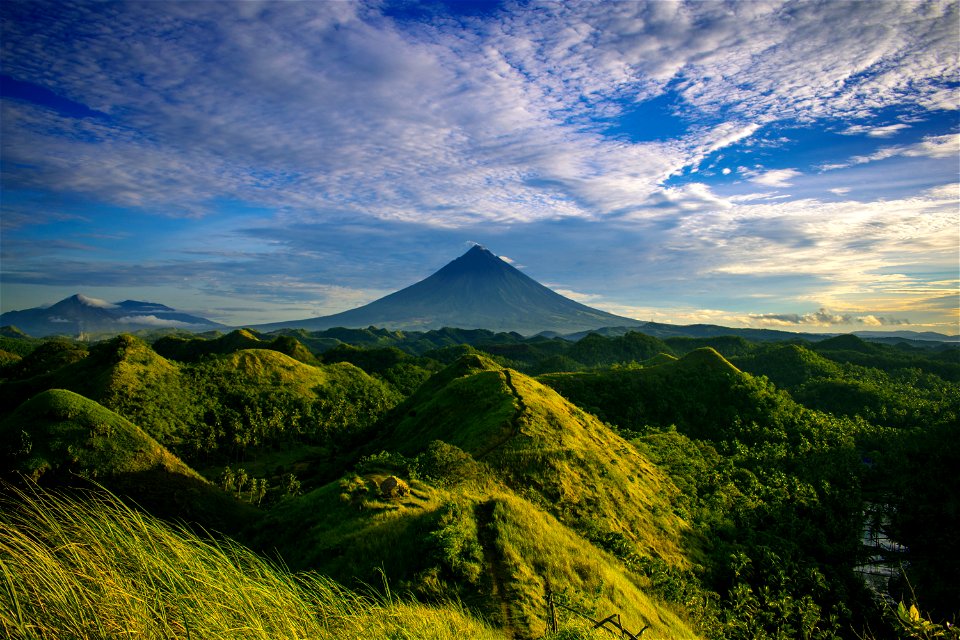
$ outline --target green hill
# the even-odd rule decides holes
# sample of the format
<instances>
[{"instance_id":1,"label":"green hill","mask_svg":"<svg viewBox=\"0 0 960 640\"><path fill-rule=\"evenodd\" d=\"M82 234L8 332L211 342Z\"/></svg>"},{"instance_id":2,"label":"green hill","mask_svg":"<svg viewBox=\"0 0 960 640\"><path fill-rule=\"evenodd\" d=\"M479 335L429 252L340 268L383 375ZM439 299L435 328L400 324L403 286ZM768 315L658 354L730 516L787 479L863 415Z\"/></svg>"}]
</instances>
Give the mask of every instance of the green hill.
<instances>
[{"instance_id":1,"label":"green hill","mask_svg":"<svg viewBox=\"0 0 960 640\"><path fill-rule=\"evenodd\" d=\"M760 346L751 354L734 358L738 367L754 375L764 375L779 387L788 389L796 387L812 378L831 377L841 374L841 366L804 346L793 344L773 344Z\"/></svg>"},{"instance_id":2,"label":"green hill","mask_svg":"<svg viewBox=\"0 0 960 640\"><path fill-rule=\"evenodd\" d=\"M21 363L32 367L30 372L0 386L0 406L7 414L25 400L44 390L56 388L68 389L94 400L139 425L166 446L177 446L196 419L197 409L179 366L158 355L144 341L129 335L121 335L85 350L66 343L49 342L40 347ZM44 365L34 368L31 362L35 358Z\"/></svg>"},{"instance_id":3,"label":"green hill","mask_svg":"<svg viewBox=\"0 0 960 640\"><path fill-rule=\"evenodd\" d=\"M269 349L278 351L307 364L316 364L318 359L296 337L289 335L278 335L269 340L263 335L248 329L237 329L225 335L210 339L192 336L169 336L160 338L153 343L153 349L159 354L167 358L184 362L196 362L206 356L228 354L247 349Z\"/></svg>"},{"instance_id":4,"label":"green hill","mask_svg":"<svg viewBox=\"0 0 960 640\"><path fill-rule=\"evenodd\" d=\"M609 532L625 536L642 553L682 564L678 539L686 526L666 508L673 487L667 478L634 451L630 445L597 420L528 376L503 368L480 356L466 356L427 382L417 393L398 407L387 421L387 435L377 445L412 456L426 448L435 439L456 446L493 468L507 486L535 497L544 508L570 526L579 526L591 518L604 523Z\"/></svg>"},{"instance_id":5,"label":"green hill","mask_svg":"<svg viewBox=\"0 0 960 640\"><path fill-rule=\"evenodd\" d=\"M919 356L907 353L898 360L899 366L885 369L850 363L848 356L855 360L866 354L869 359L878 358L886 362L891 347L866 343L854 336L840 336L824 342L844 350L838 351L815 344L818 353L806 347L792 344L761 346L749 355L734 359L738 366L755 375L764 375L779 387L786 390L804 406L842 416L859 416L877 425L901 428L922 424L929 425L956 422L960 407L960 393L955 385L933 373L909 366Z\"/></svg>"},{"instance_id":6,"label":"green hill","mask_svg":"<svg viewBox=\"0 0 960 640\"><path fill-rule=\"evenodd\" d=\"M203 479L192 469L137 426L93 401L67 390L53 389L41 393L23 404L11 415L0 422L0 444L5 452L4 473L24 476L45 485L73 485L87 481L99 483L122 496L131 498L160 516L198 522L206 527L236 529L257 515L253 509L236 501Z\"/></svg>"},{"instance_id":7,"label":"green hill","mask_svg":"<svg viewBox=\"0 0 960 640\"><path fill-rule=\"evenodd\" d=\"M229 541L213 541L131 509L111 497L96 493L74 498L35 490L13 493L0 507L0 557L7 582L0 594L0 626L9 638L90 640L123 636L149 638L215 638L332 640L336 638L450 640L464 638L491 640L506 637L452 604L430 607L387 595L360 595L316 574L293 574L264 560L247 549Z\"/></svg>"},{"instance_id":8,"label":"green hill","mask_svg":"<svg viewBox=\"0 0 960 640\"><path fill-rule=\"evenodd\" d=\"M180 455L240 454L250 447L282 442L295 443L326 441L332 436L354 437L368 428L399 399L397 392L348 363L310 366L278 351L267 349L245 349L218 356L214 355L192 364L166 360L143 341L126 334L92 346L87 356L32 377L0 384L0 404L7 414L25 400L48 388L66 388L92 399L134 422L167 447L173 447Z\"/></svg>"},{"instance_id":9,"label":"green hill","mask_svg":"<svg viewBox=\"0 0 960 640\"><path fill-rule=\"evenodd\" d=\"M13 379L25 379L50 372L83 359L89 354L86 345L63 339L51 339L43 342L22 355L22 360L8 371L8 378Z\"/></svg>"},{"instance_id":10,"label":"green hill","mask_svg":"<svg viewBox=\"0 0 960 640\"><path fill-rule=\"evenodd\" d=\"M45 391L30 399L0 423L0 436L15 460L14 469L36 480L47 473L62 474L67 472L90 478L135 473L159 468L168 473L199 479L198 475L137 426L93 401L67 390L55 389Z\"/></svg>"},{"instance_id":11,"label":"green hill","mask_svg":"<svg viewBox=\"0 0 960 640\"><path fill-rule=\"evenodd\" d=\"M719 440L739 435L739 425L775 422L784 408L794 406L791 398L762 381L740 371L712 348L699 348L678 359L647 367L544 375L538 379L584 409L621 428L630 431L643 431L646 427L665 428L672 426L692 437Z\"/></svg>"},{"instance_id":12,"label":"green hill","mask_svg":"<svg viewBox=\"0 0 960 640\"><path fill-rule=\"evenodd\" d=\"M648 359L660 353L671 353L670 347L659 339L640 333L631 331L622 336L612 337L605 337L595 334L591 334L576 342L565 355L587 366L609 365L620 362L641 361Z\"/></svg>"},{"instance_id":13,"label":"green hill","mask_svg":"<svg viewBox=\"0 0 960 640\"><path fill-rule=\"evenodd\" d=\"M356 473L273 509L256 536L294 566L318 568L342 580L372 581L382 569L393 582L425 598L446 599L452 595L522 638L542 636L546 628L545 594L549 588L585 611L618 611L638 630L648 623L652 628L645 637L696 637L689 627L649 592L650 580L631 572L604 548L680 568L690 565L683 539L690 527L672 512L671 500L677 490L670 480L611 430L536 381L475 354L465 356L428 380L415 394L395 408L379 428L383 432L368 449L389 451L359 465ZM381 487L394 474L410 488L401 496L387 496Z\"/></svg>"},{"instance_id":14,"label":"green hill","mask_svg":"<svg viewBox=\"0 0 960 640\"><path fill-rule=\"evenodd\" d=\"M549 589L563 598L562 602L599 617L619 611L625 623L635 631L650 624L646 638L697 638L672 608L651 594L649 581L628 571L614 556L597 548L574 530L557 521L536 504L522 498L487 477L464 487L442 489L408 477L409 492L401 497L386 497L379 488L389 475L370 473L346 478L276 507L259 527L261 543L279 551L284 560L296 568L313 567L351 586L374 583L384 574L396 590L409 591L425 601L445 602L455 598L479 615L505 628L510 637L539 639L547 629L546 595ZM561 628L586 630L590 627L565 610L559 616Z\"/></svg>"}]
</instances>

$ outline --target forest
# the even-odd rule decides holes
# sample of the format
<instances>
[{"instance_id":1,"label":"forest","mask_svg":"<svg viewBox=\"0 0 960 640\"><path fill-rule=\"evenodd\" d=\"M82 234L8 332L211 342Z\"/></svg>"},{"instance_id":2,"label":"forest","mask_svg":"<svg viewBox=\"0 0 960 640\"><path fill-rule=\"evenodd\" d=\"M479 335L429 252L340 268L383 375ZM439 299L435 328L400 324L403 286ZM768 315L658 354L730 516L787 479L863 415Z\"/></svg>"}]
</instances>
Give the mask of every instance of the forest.
<instances>
[{"instance_id":1,"label":"forest","mask_svg":"<svg viewBox=\"0 0 960 640\"><path fill-rule=\"evenodd\" d=\"M0 624L8 638L112 637L120 629L151 637L587 638L630 635L596 623L612 616L634 637L735 639L960 638L960 557L955 532L960 530L960 425L960 346L948 343L870 342L848 334L818 340L749 340L738 336L658 338L634 331L569 339L461 329L414 332L362 329L126 334L88 343L59 337L37 340L6 326L0 333L0 468L2 472Z\"/></svg>"}]
</instances>

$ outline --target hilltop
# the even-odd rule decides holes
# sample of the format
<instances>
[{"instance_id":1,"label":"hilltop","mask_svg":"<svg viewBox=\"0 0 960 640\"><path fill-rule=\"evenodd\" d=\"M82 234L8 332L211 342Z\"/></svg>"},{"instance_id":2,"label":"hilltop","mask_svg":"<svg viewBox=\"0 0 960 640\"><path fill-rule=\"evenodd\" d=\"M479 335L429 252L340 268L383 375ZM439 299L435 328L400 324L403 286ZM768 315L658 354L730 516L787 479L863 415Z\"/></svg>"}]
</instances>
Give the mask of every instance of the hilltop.
<instances>
[{"instance_id":1,"label":"hilltop","mask_svg":"<svg viewBox=\"0 0 960 640\"><path fill-rule=\"evenodd\" d=\"M677 492L671 480L607 427L527 376L504 368L479 355L466 355L435 375L379 424L380 435L366 450L378 452L360 462L351 473L277 509L262 523L260 536L297 567L319 568L341 580L372 580L381 569L391 580L427 599L445 600L453 593L521 638L539 637L548 629L544 599L548 590L578 594L573 602L584 608L616 609L638 629L648 623L655 629L648 637L696 637L694 632L605 549L616 539L619 553L682 568L689 564L682 539L690 526L671 512L670 499ZM406 489L399 495L385 489L388 480Z\"/></svg>"}]
</instances>

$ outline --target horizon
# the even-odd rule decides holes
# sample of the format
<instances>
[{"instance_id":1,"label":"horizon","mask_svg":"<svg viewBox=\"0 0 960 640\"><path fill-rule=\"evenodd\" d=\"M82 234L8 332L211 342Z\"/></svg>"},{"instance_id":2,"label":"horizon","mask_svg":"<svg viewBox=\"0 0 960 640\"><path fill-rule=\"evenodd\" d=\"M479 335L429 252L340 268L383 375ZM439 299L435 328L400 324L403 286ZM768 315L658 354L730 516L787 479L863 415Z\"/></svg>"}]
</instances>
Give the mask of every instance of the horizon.
<instances>
[{"instance_id":1,"label":"horizon","mask_svg":"<svg viewBox=\"0 0 960 640\"><path fill-rule=\"evenodd\" d=\"M647 2L609 4L387 3L2 3L2 18L0 312L28 309L80 294L105 301L153 301L233 327L305 319L353 309L420 281L478 243L541 284L590 307L644 321L818 333L873 331L960 332L960 118L960 5L956 2L712 4Z\"/></svg>"}]
</instances>

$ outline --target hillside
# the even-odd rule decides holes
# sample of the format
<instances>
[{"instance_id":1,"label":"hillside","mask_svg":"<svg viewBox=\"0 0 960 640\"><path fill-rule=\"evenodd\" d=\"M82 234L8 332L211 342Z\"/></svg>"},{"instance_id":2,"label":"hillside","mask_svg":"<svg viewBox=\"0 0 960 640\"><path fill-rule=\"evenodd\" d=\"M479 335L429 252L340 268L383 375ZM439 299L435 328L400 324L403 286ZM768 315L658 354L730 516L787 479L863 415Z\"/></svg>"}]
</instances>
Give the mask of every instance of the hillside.
<instances>
[{"instance_id":1,"label":"hillside","mask_svg":"<svg viewBox=\"0 0 960 640\"><path fill-rule=\"evenodd\" d=\"M158 355L142 340L124 334L85 349L62 343L57 356L45 354L45 347L39 348L22 361L23 371L0 388L0 406L5 413L11 411L21 402L44 390L56 388L68 389L96 401L140 426L166 446L178 446L184 439L197 419L197 406L189 391L188 382L179 366Z\"/></svg>"},{"instance_id":2,"label":"hillside","mask_svg":"<svg viewBox=\"0 0 960 640\"><path fill-rule=\"evenodd\" d=\"M408 455L414 455L436 439L457 447L490 466L507 486L536 496L542 506L567 524L575 527L592 518L605 523L609 532L624 536L643 554L683 563L678 541L685 524L665 514L657 515L673 490L668 480L611 430L536 381L477 356L467 356L442 372L395 410L386 421L388 432L376 445Z\"/></svg>"},{"instance_id":3,"label":"hillside","mask_svg":"<svg viewBox=\"0 0 960 640\"><path fill-rule=\"evenodd\" d=\"M126 506L108 494L92 493L71 496L34 490L23 492L4 487L7 494L0 509L0 555L8 582L0 594L0 624L7 637L45 640L106 638L123 635L148 638L158 637L333 640L338 638L451 640L462 638L493 640L506 637L451 604L435 608L385 595L356 593L318 574L292 574L234 543L210 540L180 526L175 527Z\"/></svg>"},{"instance_id":4,"label":"hillside","mask_svg":"<svg viewBox=\"0 0 960 640\"><path fill-rule=\"evenodd\" d=\"M94 402L70 391L55 389L40 393L26 402L0 423L0 437L6 445L3 449L16 460L13 468L36 480L48 473L57 474L73 473L90 478L136 473L155 469L199 480L198 475L134 424ZM14 442L19 438L27 438L18 447ZM29 432L24 432L22 425L29 425Z\"/></svg>"},{"instance_id":5,"label":"hillside","mask_svg":"<svg viewBox=\"0 0 960 640\"><path fill-rule=\"evenodd\" d=\"M316 358L296 337L284 335L272 336L268 339L247 329L237 329L225 335L210 339L195 337L169 336L161 337L151 345L156 352L166 358L186 362L195 362L206 356L214 354L223 355L246 349L267 349L278 351L307 364L317 364Z\"/></svg>"},{"instance_id":6,"label":"hillside","mask_svg":"<svg viewBox=\"0 0 960 640\"><path fill-rule=\"evenodd\" d=\"M4 452L3 473L8 480L21 474L45 486L74 485L81 479L102 485L162 516L197 522L206 527L234 529L258 514L249 507L235 501L208 482L136 425L93 401L70 391L55 389L37 394L0 423L0 445Z\"/></svg>"},{"instance_id":7,"label":"hillside","mask_svg":"<svg viewBox=\"0 0 960 640\"><path fill-rule=\"evenodd\" d=\"M519 638L538 637L546 630L544 600L548 587L585 610L618 610L638 628L651 624L647 637L695 637L694 633L649 591L649 581L626 570L606 548L612 544L621 553L683 567L689 562L683 539L690 527L672 513L670 500L677 490L669 479L606 427L527 376L500 367L482 356L465 356L435 375L383 421L382 434L367 450L387 450L358 465L355 472L276 509L262 525L260 537L296 566L319 568L342 580L372 580L381 568L391 580L423 597L443 599L453 592L468 605L496 620ZM387 496L381 487L396 473L410 488L401 496Z\"/></svg>"},{"instance_id":8,"label":"hillside","mask_svg":"<svg viewBox=\"0 0 960 640\"><path fill-rule=\"evenodd\" d=\"M721 440L733 434L737 425L758 421L765 423L776 420L782 407L794 404L788 396L768 388L760 381L744 374L712 348L699 348L676 360L658 359L659 364L636 369L605 370L589 372L546 374L537 379L584 409L621 428L630 431L641 431L647 426L661 428L675 425L678 430L692 437L714 440Z\"/></svg>"},{"instance_id":9,"label":"hillside","mask_svg":"<svg viewBox=\"0 0 960 640\"><path fill-rule=\"evenodd\" d=\"M449 328L416 333L367 328L266 334L245 330L202 338L162 337L153 345L127 334L96 344L4 336L15 345L0 378L2 470L9 477L33 473L44 486L86 486L92 478L153 514L229 535L296 570L316 570L346 586L367 592L373 584L439 606L450 621L484 619L513 639L590 637L589 622L618 612L626 628L650 637L884 639L905 636L865 587L857 562L868 556L885 568L904 566L911 581L889 581L884 597L918 603L921 619L935 626L954 616L956 555L951 538L957 503L952 474L960 389L936 372L950 375L956 350L870 343L848 336L819 342L759 343L732 336L654 338L632 331L577 340ZM905 547L895 553L864 547L865 512ZM548 596L554 599L560 631L551 636Z\"/></svg>"},{"instance_id":10,"label":"hillside","mask_svg":"<svg viewBox=\"0 0 960 640\"><path fill-rule=\"evenodd\" d=\"M66 357L48 358L38 349L36 359L45 363L43 374L9 380L0 386L0 405L7 414L22 402L45 389L66 388L92 399L144 428L150 435L182 455L244 452L248 447L281 442L326 442L333 438L354 438L397 402L397 392L348 363L310 366L278 351L267 349L243 349L207 358L195 363L179 363L162 357L143 341L128 335L122 335Z\"/></svg>"}]
</instances>

